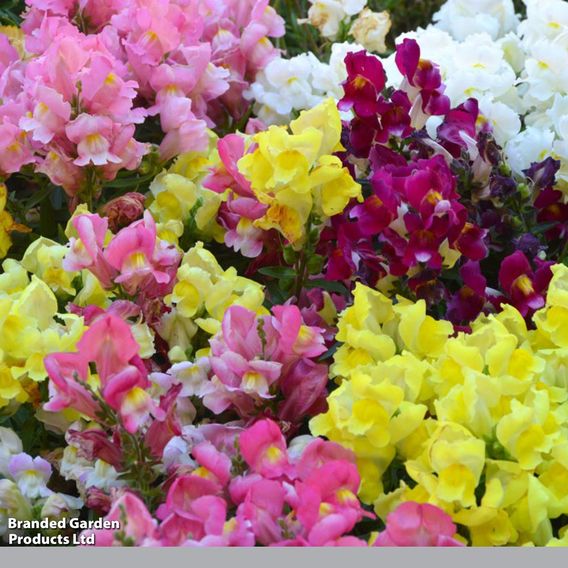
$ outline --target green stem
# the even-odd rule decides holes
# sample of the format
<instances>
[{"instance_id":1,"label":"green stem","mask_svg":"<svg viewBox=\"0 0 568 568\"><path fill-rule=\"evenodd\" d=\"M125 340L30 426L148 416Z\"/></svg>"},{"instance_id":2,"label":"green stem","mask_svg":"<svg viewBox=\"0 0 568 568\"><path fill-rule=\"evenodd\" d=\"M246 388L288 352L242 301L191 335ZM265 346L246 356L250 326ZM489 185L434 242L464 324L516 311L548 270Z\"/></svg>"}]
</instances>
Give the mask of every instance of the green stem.
<instances>
[{"instance_id":1,"label":"green stem","mask_svg":"<svg viewBox=\"0 0 568 568\"><path fill-rule=\"evenodd\" d=\"M307 242L300 252L297 262L296 279L294 289L294 294L296 297L298 303L299 301L301 292L303 288L308 275L307 270L309 257L314 251L315 242L312 242L312 218L310 214L306 226Z\"/></svg>"},{"instance_id":2,"label":"green stem","mask_svg":"<svg viewBox=\"0 0 568 568\"><path fill-rule=\"evenodd\" d=\"M298 268L296 276L296 280L294 290L294 294L296 297L298 303L299 301L301 292L305 282L306 274L307 260L307 256L305 250L301 250L298 262Z\"/></svg>"},{"instance_id":3,"label":"green stem","mask_svg":"<svg viewBox=\"0 0 568 568\"><path fill-rule=\"evenodd\" d=\"M86 169L86 175L85 184L82 193L82 197L84 201L87 205L90 212L94 212L95 197L100 187L100 185L96 170L93 166Z\"/></svg>"}]
</instances>

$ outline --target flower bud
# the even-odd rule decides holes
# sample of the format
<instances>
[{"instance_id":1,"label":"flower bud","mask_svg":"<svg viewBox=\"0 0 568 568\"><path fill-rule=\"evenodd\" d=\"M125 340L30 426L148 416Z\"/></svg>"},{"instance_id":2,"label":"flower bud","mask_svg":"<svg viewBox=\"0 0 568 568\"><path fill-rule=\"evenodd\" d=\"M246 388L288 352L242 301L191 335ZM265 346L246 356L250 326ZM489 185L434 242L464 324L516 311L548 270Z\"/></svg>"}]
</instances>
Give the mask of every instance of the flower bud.
<instances>
[{"instance_id":1,"label":"flower bud","mask_svg":"<svg viewBox=\"0 0 568 568\"><path fill-rule=\"evenodd\" d=\"M106 203L102 209L102 214L108 218L109 222L109 227L114 233L141 218L144 212L144 206L145 198L142 194L135 192L129 192Z\"/></svg>"},{"instance_id":2,"label":"flower bud","mask_svg":"<svg viewBox=\"0 0 568 568\"><path fill-rule=\"evenodd\" d=\"M384 53L387 49L385 43L386 37L391 27L391 22L389 14L386 10L377 14L366 7L359 15L351 27L350 33L354 38L356 42L360 44L368 50L378 53Z\"/></svg>"}]
</instances>

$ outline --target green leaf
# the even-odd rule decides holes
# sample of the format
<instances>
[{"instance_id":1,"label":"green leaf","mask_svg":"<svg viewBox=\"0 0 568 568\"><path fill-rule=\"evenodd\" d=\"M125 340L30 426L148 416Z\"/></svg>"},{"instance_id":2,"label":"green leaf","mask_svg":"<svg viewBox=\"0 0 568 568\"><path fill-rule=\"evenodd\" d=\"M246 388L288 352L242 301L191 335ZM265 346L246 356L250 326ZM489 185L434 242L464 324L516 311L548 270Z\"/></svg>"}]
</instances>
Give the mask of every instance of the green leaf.
<instances>
[{"instance_id":1,"label":"green leaf","mask_svg":"<svg viewBox=\"0 0 568 568\"><path fill-rule=\"evenodd\" d=\"M152 180L155 176L154 172L144 176L136 176L121 178L117 178L114 180L104 184L104 188L117 189L121 189L135 187L146 182Z\"/></svg>"},{"instance_id":2,"label":"green leaf","mask_svg":"<svg viewBox=\"0 0 568 568\"><path fill-rule=\"evenodd\" d=\"M544 222L546 223L541 223L536 225L532 227L532 232L535 233L541 233L545 232L554 227L559 223L555 222Z\"/></svg>"},{"instance_id":3,"label":"green leaf","mask_svg":"<svg viewBox=\"0 0 568 568\"><path fill-rule=\"evenodd\" d=\"M335 342L329 349L318 358L318 361L321 362L325 361L333 357L335 354L340 345L340 343L339 342Z\"/></svg>"},{"instance_id":4,"label":"green leaf","mask_svg":"<svg viewBox=\"0 0 568 568\"><path fill-rule=\"evenodd\" d=\"M279 286L279 281L271 281L267 286L267 300L265 304L266 309L270 309L273 305L285 303L287 297L283 290Z\"/></svg>"},{"instance_id":5,"label":"green leaf","mask_svg":"<svg viewBox=\"0 0 568 568\"><path fill-rule=\"evenodd\" d=\"M320 288L329 292L335 292L346 296L350 293L345 286L339 282L335 281L330 281L323 279L314 279L306 282L305 285L306 288Z\"/></svg>"},{"instance_id":6,"label":"green leaf","mask_svg":"<svg viewBox=\"0 0 568 568\"><path fill-rule=\"evenodd\" d=\"M29 198L25 204L26 210L29 210L41 203L45 199L50 195L54 188L50 185L47 185L36 192Z\"/></svg>"},{"instance_id":7,"label":"green leaf","mask_svg":"<svg viewBox=\"0 0 568 568\"><path fill-rule=\"evenodd\" d=\"M292 268L284 266L273 266L271 267L263 267L258 270L259 273L267 276L282 279L293 279L296 277L296 273Z\"/></svg>"}]
</instances>

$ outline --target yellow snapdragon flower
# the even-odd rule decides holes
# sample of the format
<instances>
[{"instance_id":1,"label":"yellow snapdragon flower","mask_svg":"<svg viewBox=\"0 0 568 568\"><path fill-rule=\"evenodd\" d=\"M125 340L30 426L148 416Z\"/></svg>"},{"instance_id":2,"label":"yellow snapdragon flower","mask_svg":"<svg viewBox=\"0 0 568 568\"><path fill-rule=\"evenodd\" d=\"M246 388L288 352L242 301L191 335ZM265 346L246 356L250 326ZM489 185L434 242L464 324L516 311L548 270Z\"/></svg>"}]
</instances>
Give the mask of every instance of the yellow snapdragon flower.
<instances>
[{"instance_id":1,"label":"yellow snapdragon flower","mask_svg":"<svg viewBox=\"0 0 568 568\"><path fill-rule=\"evenodd\" d=\"M343 149L340 143L341 121L335 102L329 99L310 110L303 111L297 119L291 122L289 127L274 126L253 136L252 140L257 146L255 150L244 155L238 162L239 171L250 181L252 190L259 201L268 206L265 215L255 221L254 225L266 230L275 228L298 250L306 240L306 223L312 213L322 218L340 213L352 198L362 199L360 185L353 180L348 170L333 153Z\"/></svg>"},{"instance_id":2,"label":"yellow snapdragon flower","mask_svg":"<svg viewBox=\"0 0 568 568\"><path fill-rule=\"evenodd\" d=\"M22 232L30 232L29 228L23 225L16 223L10 213L6 209L8 193L6 185L0 182L0 259L4 258L7 254L12 244L11 233L15 231Z\"/></svg>"},{"instance_id":3,"label":"yellow snapdragon flower","mask_svg":"<svg viewBox=\"0 0 568 568\"><path fill-rule=\"evenodd\" d=\"M50 353L73 351L85 328L82 318L72 314L59 314L57 301L53 291L44 281L34 275L29 279L27 272L20 263L7 259L3 264L4 273L0 277L0 409L14 401L18 403L26 402L33 391L33 382L43 381L47 376L43 362L45 356Z\"/></svg>"},{"instance_id":4,"label":"yellow snapdragon flower","mask_svg":"<svg viewBox=\"0 0 568 568\"><path fill-rule=\"evenodd\" d=\"M240 276L232 266L225 271L219 264L213 254L204 248L202 241L185 253L177 273L177 280L172 292L165 299L165 304L173 308L172 312L163 316L159 328L160 333L174 351L173 355L175 360L179 360L181 355L190 345L191 339L197 332L199 328L208 334L213 335L219 331L225 311L232 305L239 305L259 313L266 313L263 303L265 298L262 285Z\"/></svg>"},{"instance_id":5,"label":"yellow snapdragon flower","mask_svg":"<svg viewBox=\"0 0 568 568\"><path fill-rule=\"evenodd\" d=\"M76 272L69 272L63 269L62 262L68 250L67 247L44 237L39 237L29 246L24 255L21 262L22 266L29 272L37 276L48 285L55 294L60 294L75 295L76 291L73 285L73 280L79 274Z\"/></svg>"},{"instance_id":6,"label":"yellow snapdragon flower","mask_svg":"<svg viewBox=\"0 0 568 568\"><path fill-rule=\"evenodd\" d=\"M224 230L216 220L219 206L226 197L204 187L201 182L211 167L219 161L216 151L212 145L208 154L192 152L179 156L169 170L161 172L151 183L148 207L157 224L158 234L160 238L177 245L187 225L192 225L193 235L204 240L215 240L223 243Z\"/></svg>"},{"instance_id":7,"label":"yellow snapdragon flower","mask_svg":"<svg viewBox=\"0 0 568 568\"><path fill-rule=\"evenodd\" d=\"M350 448L355 454L362 479L359 497L372 505L382 520L403 501L427 502L441 507L466 529L471 544L485 546L559 546L566 542L566 532L553 539L553 520L568 514L568 348L566 343L568 323L568 267L557 265L553 269L546 305L533 316L534 330L513 306L506 306L499 314L481 315L471 325L471 333L455 332L449 324L427 316L424 303L397 298L392 301L378 291L359 284L355 287L353 304L339 316L337 339L340 343L331 368L339 385L328 397L328 411L310 420L311 431Z\"/></svg>"}]
</instances>

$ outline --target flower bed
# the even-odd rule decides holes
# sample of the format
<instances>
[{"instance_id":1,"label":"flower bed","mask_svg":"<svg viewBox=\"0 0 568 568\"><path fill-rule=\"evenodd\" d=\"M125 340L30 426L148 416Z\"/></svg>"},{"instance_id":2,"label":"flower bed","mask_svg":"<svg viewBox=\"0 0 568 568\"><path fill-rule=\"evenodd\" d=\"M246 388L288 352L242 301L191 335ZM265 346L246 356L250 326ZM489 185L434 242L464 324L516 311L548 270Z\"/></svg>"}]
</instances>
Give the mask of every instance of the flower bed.
<instances>
[{"instance_id":1,"label":"flower bed","mask_svg":"<svg viewBox=\"0 0 568 568\"><path fill-rule=\"evenodd\" d=\"M451 1L393 41L403 14L353 0L269 5L268 0L211 2L176 0L28 0L20 22L15 12L0 12L0 18L20 24L0 28L0 409L0 534L8 544L74 544L111 546L563 546L567 542L568 416L568 225L562 53L568 22L567 2L529 2L521 15L509 0Z\"/></svg>"}]
</instances>

